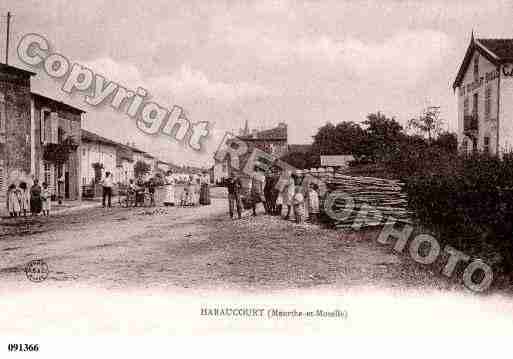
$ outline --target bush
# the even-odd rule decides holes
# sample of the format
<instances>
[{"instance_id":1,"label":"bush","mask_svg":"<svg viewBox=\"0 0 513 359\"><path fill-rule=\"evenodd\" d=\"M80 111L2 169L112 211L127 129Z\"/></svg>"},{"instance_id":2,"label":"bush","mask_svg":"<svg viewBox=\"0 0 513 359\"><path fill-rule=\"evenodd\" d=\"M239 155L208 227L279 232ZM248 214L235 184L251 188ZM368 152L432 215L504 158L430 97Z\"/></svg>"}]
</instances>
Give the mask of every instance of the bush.
<instances>
[{"instance_id":1,"label":"bush","mask_svg":"<svg viewBox=\"0 0 513 359\"><path fill-rule=\"evenodd\" d=\"M501 159L480 155L465 157L453 155L449 163L436 169L436 163L426 164L424 170L406 179L405 189L408 194L409 207L414 211L417 220L435 230L442 240L471 255L486 256L494 255L501 260L494 260L501 271L511 272L513 268L513 240L512 236L513 222L513 161L509 155Z\"/></svg>"}]
</instances>

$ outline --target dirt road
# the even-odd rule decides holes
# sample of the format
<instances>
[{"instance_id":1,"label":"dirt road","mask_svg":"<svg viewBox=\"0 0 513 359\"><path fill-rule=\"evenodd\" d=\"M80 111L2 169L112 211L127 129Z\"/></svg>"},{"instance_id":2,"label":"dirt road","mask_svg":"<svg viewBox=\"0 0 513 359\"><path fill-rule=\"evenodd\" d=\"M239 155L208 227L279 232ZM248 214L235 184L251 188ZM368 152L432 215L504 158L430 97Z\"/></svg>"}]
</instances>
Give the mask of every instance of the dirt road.
<instances>
[{"instance_id":1,"label":"dirt road","mask_svg":"<svg viewBox=\"0 0 513 359\"><path fill-rule=\"evenodd\" d=\"M0 237L0 286L23 288L30 285L24 272L24 265L32 259L43 259L48 265L50 271L46 282L36 284L42 286L77 286L107 288L225 288L249 290L270 289L287 289L313 287L346 288L356 286L373 286L391 288L449 288L455 285L405 258L399 257L373 241L374 233L370 232L353 236L311 225L299 226L275 217L261 215L255 218L247 216L240 220L229 220L226 211L226 202L222 199L213 199L213 205L193 208L178 208L168 207L137 209L116 208L109 210L100 208L48 218L38 218L17 226L3 226L4 235Z\"/></svg>"},{"instance_id":2,"label":"dirt road","mask_svg":"<svg viewBox=\"0 0 513 359\"><path fill-rule=\"evenodd\" d=\"M410 334L413 327L417 335L465 333L476 334L476 327L464 325L469 320L490 324L485 329L481 323L478 330L487 333L511 333L513 302L507 297L482 297L464 292L461 285L437 274L433 269L419 265L406 256L397 256L387 247L376 243L372 232L349 235L311 225L299 226L275 217L261 216L232 220L228 218L225 199L214 199L211 206L193 208L111 209L98 208L35 220L18 226L1 225L0 233L0 307L3 311L0 332L12 335L97 335L108 334L149 335L216 333L275 332L303 334L324 331L340 334L371 333L378 335L391 332ZM291 313L298 311L346 311L349 319L278 317L247 318L206 316L201 313L206 308L242 308L259 309L266 313L275 310ZM38 283L28 280L24 271L25 264L34 259L43 259L49 267L48 279Z\"/></svg>"}]
</instances>

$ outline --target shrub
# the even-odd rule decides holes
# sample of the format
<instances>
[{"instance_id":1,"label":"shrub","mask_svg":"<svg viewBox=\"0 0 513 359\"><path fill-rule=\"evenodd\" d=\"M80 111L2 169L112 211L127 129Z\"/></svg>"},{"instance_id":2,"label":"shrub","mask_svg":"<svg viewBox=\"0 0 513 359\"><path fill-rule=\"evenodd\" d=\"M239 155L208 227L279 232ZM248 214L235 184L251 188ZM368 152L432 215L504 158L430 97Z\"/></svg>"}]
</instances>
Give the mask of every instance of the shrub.
<instances>
[{"instance_id":1,"label":"shrub","mask_svg":"<svg viewBox=\"0 0 513 359\"><path fill-rule=\"evenodd\" d=\"M511 272L513 268L513 240L512 236L513 222L513 161L510 155L502 159L481 155L466 157L451 156L451 162L437 169L433 164L423 163L427 168L407 179L405 189L408 194L409 207L413 210L418 221L436 231L442 240L469 254L490 256L494 255L501 259L496 261L499 269Z\"/></svg>"}]
</instances>

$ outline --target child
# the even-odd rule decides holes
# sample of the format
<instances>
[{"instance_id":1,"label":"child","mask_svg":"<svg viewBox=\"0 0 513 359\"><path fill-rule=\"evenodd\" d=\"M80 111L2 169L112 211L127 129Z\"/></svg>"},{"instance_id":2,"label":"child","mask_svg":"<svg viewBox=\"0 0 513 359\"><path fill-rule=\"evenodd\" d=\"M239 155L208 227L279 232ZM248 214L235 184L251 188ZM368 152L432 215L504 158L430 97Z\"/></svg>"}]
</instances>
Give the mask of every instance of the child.
<instances>
[{"instance_id":1,"label":"child","mask_svg":"<svg viewBox=\"0 0 513 359\"><path fill-rule=\"evenodd\" d=\"M278 193L275 204L276 204L275 209L275 215L280 216L281 216L283 208L283 197L281 193L282 192Z\"/></svg>"},{"instance_id":2,"label":"child","mask_svg":"<svg viewBox=\"0 0 513 359\"><path fill-rule=\"evenodd\" d=\"M195 204L195 187L194 185L192 175L191 177L187 185L186 184L187 192L187 200L186 198L187 205L194 206Z\"/></svg>"},{"instance_id":3,"label":"child","mask_svg":"<svg viewBox=\"0 0 513 359\"><path fill-rule=\"evenodd\" d=\"M292 203L294 211L295 216L296 224L302 224L303 222L303 218L305 210L304 205L304 197L302 192L302 188L300 186L296 186L295 189L295 193L292 199Z\"/></svg>"},{"instance_id":4,"label":"child","mask_svg":"<svg viewBox=\"0 0 513 359\"><path fill-rule=\"evenodd\" d=\"M43 182L43 188L41 193L42 203L42 208L43 216L49 216L49 214L51 207L51 193L46 182Z\"/></svg>"},{"instance_id":5,"label":"child","mask_svg":"<svg viewBox=\"0 0 513 359\"><path fill-rule=\"evenodd\" d=\"M188 195L187 187L184 187L183 191L181 195L181 199L180 202L181 207L183 207L187 205Z\"/></svg>"},{"instance_id":6,"label":"child","mask_svg":"<svg viewBox=\"0 0 513 359\"><path fill-rule=\"evenodd\" d=\"M17 188L15 184L11 184L8 188L7 197L7 207L11 217L17 217L20 213L21 208L20 205L20 192Z\"/></svg>"},{"instance_id":7,"label":"child","mask_svg":"<svg viewBox=\"0 0 513 359\"><path fill-rule=\"evenodd\" d=\"M20 215L22 211L24 216L26 216L28 211L30 210L30 194L28 190L27 184L25 182L21 182L19 186L20 192Z\"/></svg>"},{"instance_id":8,"label":"child","mask_svg":"<svg viewBox=\"0 0 513 359\"><path fill-rule=\"evenodd\" d=\"M319 220L319 212L320 214L319 205L319 197L317 192L318 188L317 184L311 182L310 187L308 194L309 214L310 218L309 218L312 223L317 223Z\"/></svg>"}]
</instances>

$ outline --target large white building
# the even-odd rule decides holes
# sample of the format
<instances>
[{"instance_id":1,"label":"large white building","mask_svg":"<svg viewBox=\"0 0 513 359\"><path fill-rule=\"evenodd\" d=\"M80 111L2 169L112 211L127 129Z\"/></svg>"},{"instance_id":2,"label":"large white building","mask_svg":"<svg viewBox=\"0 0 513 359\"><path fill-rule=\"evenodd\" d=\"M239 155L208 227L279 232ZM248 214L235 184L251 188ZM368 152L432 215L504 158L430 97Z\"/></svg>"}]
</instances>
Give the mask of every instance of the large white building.
<instances>
[{"instance_id":1,"label":"large white building","mask_svg":"<svg viewBox=\"0 0 513 359\"><path fill-rule=\"evenodd\" d=\"M482 39L476 38L472 35L471 40L453 85L458 97L458 143L462 152L480 151L492 154L502 154L513 150L513 39Z\"/></svg>"}]
</instances>

